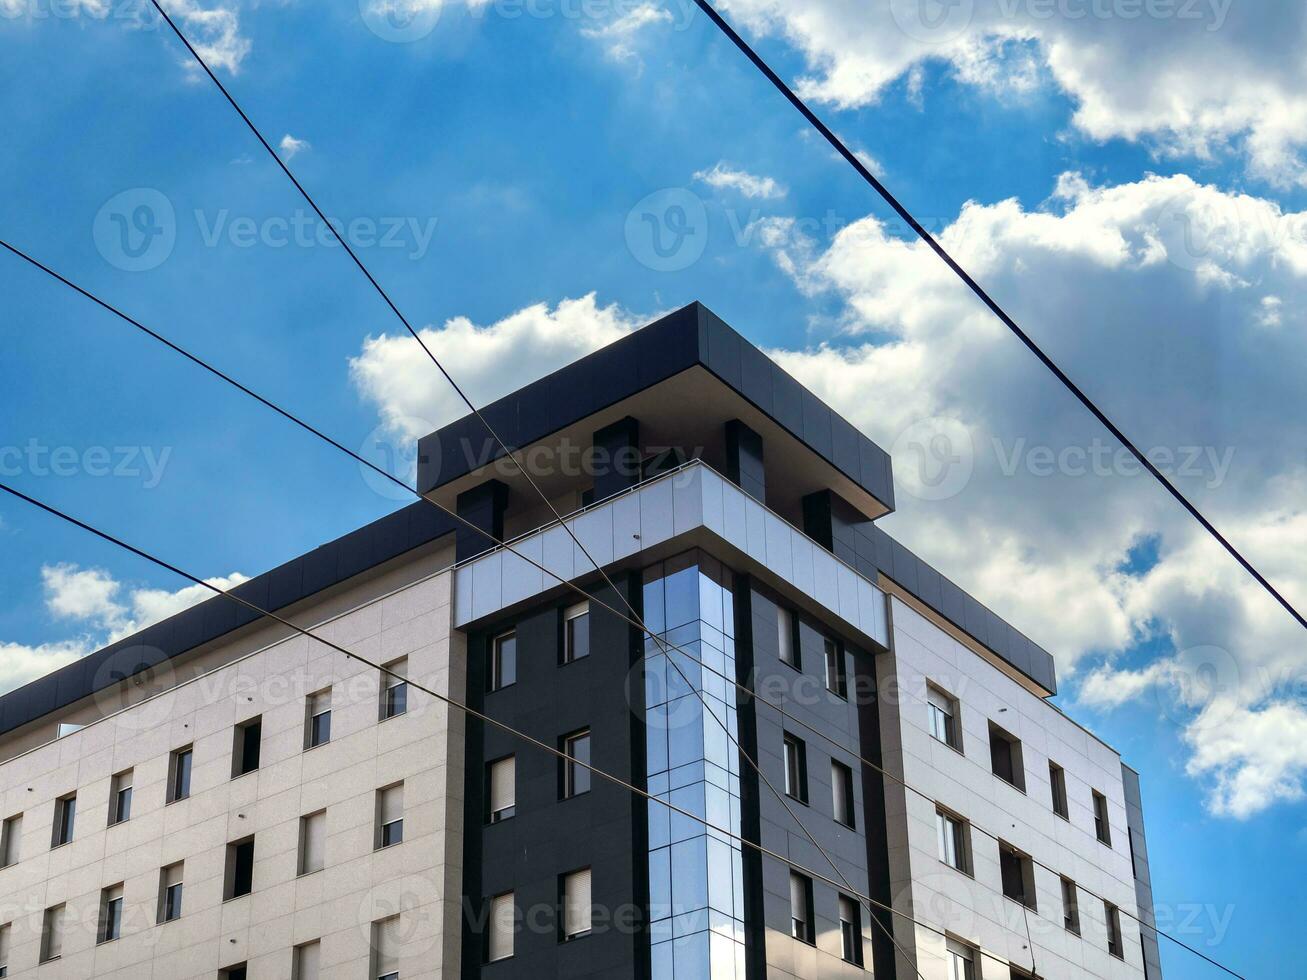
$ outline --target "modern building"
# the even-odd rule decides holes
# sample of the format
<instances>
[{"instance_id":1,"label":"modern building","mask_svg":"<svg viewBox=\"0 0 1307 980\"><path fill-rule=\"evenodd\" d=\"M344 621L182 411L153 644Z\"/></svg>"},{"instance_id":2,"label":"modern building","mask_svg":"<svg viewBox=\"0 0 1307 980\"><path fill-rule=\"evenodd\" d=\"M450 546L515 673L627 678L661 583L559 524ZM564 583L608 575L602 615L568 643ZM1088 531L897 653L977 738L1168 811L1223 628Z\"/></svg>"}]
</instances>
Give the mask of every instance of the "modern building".
<instances>
[{"instance_id":1,"label":"modern building","mask_svg":"<svg viewBox=\"0 0 1307 980\"><path fill-rule=\"evenodd\" d=\"M1160 978L1138 778L1113 750L1057 710L1052 657L895 541L875 523L895 507L890 457L707 310L695 303L486 407L483 415L526 464L534 487L471 416L420 440L419 487L463 520L420 501L240 586L239 595L364 658L358 661L217 596L0 699L0 977L176 979L611 978L878 978ZM429 692L467 703L471 718Z\"/></svg>"}]
</instances>

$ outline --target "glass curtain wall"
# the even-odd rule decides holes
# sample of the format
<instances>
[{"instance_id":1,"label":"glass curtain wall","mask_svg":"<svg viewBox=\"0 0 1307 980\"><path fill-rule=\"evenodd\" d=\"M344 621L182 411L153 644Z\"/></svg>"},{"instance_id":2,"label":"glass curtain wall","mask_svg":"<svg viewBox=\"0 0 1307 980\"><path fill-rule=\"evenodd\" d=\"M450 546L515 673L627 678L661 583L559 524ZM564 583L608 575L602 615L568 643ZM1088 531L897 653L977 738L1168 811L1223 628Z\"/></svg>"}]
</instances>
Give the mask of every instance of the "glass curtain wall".
<instances>
[{"instance_id":1,"label":"glass curtain wall","mask_svg":"<svg viewBox=\"0 0 1307 980\"><path fill-rule=\"evenodd\" d=\"M722 725L738 738L735 690L720 675L735 678L734 605L730 572L712 558L695 550L646 568L643 578L644 618L655 638L645 639L645 703L648 736L647 765L649 793L734 834L741 833L739 754ZM746 980L742 854L739 843L652 801L648 802L650 903L653 980ZM702 692L708 708L694 691Z\"/></svg>"}]
</instances>

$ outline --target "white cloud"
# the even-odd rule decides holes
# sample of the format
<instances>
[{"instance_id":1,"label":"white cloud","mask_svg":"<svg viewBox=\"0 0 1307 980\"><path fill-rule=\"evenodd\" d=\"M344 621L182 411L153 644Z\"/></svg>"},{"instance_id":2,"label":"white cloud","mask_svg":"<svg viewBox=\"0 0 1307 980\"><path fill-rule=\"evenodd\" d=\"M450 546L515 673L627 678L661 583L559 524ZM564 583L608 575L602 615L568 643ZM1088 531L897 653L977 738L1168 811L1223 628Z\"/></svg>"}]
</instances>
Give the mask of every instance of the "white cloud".
<instances>
[{"instance_id":1,"label":"white cloud","mask_svg":"<svg viewBox=\"0 0 1307 980\"><path fill-rule=\"evenodd\" d=\"M821 0L800 4L769 0L728 0L727 11L754 32L783 36L805 56L810 73L799 82L804 95L844 108L874 103L892 83L905 80L910 97L920 98L924 67L943 64L961 81L997 95L1017 98L1047 80L1074 103L1073 126L1092 140L1120 139L1145 141L1159 153L1204 157L1232 148L1245 154L1254 173L1280 182L1307 182L1302 150L1307 143L1307 62L1299 56L1307 27L1307 10L1301 4L1239 4L1226 0L1150 5L1124 2L1053 4L1006 0L973 0L943 5L930 0L900 0L871 4L856 0Z\"/></svg>"},{"instance_id":2,"label":"white cloud","mask_svg":"<svg viewBox=\"0 0 1307 980\"><path fill-rule=\"evenodd\" d=\"M442 327L424 326L418 334L478 407L617 339L647 322L649 318L631 314L615 304L599 306L593 293L579 298L561 300L552 310L544 303L528 306L488 326L478 326L465 317L450 318ZM468 412L466 407L416 342L407 335L366 337L361 352L349 364L352 381L362 396L376 406L384 424L396 435L413 440Z\"/></svg>"},{"instance_id":3,"label":"white cloud","mask_svg":"<svg viewBox=\"0 0 1307 980\"><path fill-rule=\"evenodd\" d=\"M597 26L581 28L582 36L601 42L607 56L614 61L631 62L643 67L639 57L638 46L641 37L649 27L659 24L669 24L674 21L671 12L657 4L650 2L637 5L622 13L617 17Z\"/></svg>"},{"instance_id":4,"label":"white cloud","mask_svg":"<svg viewBox=\"0 0 1307 980\"><path fill-rule=\"evenodd\" d=\"M278 146L286 160L289 160L300 153L305 151L311 149L311 144L306 140L298 139L287 133L282 138Z\"/></svg>"},{"instance_id":5,"label":"white cloud","mask_svg":"<svg viewBox=\"0 0 1307 980\"><path fill-rule=\"evenodd\" d=\"M1055 653L1064 687L1088 706L1106 709L1140 698L1177 724L1190 753L1189 771L1207 787L1212 811L1242 818L1303 791L1307 740L1263 742L1270 732L1293 733L1302 718L1307 668L1302 630L1150 478L1131 467L1091 419L923 244L897 239L871 217L844 229L826 244L805 239L780 218L763 220L757 238L804 292L838 302L841 334L813 350L772 352L781 363L894 454L899 509L885 527ZM1223 192L1177 176L1096 189L1072 174L1063 178L1046 208L1029 212L1013 201L968 205L940 235L944 244L1094 397L1300 608L1307 603L1307 474L1299 452L1307 437L1298 367L1307 355L1307 214L1285 213L1271 201ZM1178 652L1150 665L1130 664L1124 656L1137 641L1162 636ZM1157 565L1131 574L1122 569L1132 547L1151 534L1161 535ZM1266 328L1268 308L1280 325Z\"/></svg>"},{"instance_id":6,"label":"white cloud","mask_svg":"<svg viewBox=\"0 0 1307 980\"><path fill-rule=\"evenodd\" d=\"M165 5L201 58L215 71L224 69L232 74L238 73L251 48L251 41L240 32L239 12L234 3L230 6L217 5L205 7L195 0L165 0ZM187 71L194 76L202 71L186 51L183 63Z\"/></svg>"},{"instance_id":7,"label":"white cloud","mask_svg":"<svg viewBox=\"0 0 1307 980\"><path fill-rule=\"evenodd\" d=\"M72 564L62 563L42 567L41 573L47 609L55 619L75 622L84 632L75 638L32 645L0 641L0 693L13 689L68 664L93 651L147 627L210 597L213 593L199 585L191 585L175 591L147 588L129 588L102 569L84 569ZM224 591L248 580L239 572L206 580Z\"/></svg>"},{"instance_id":8,"label":"white cloud","mask_svg":"<svg viewBox=\"0 0 1307 980\"><path fill-rule=\"evenodd\" d=\"M754 175L743 170L732 168L723 161L720 161L710 169L700 170L693 175L693 179L703 182L714 188L735 190L747 198L758 198L771 199L783 197L787 192L786 188L771 177Z\"/></svg>"}]
</instances>

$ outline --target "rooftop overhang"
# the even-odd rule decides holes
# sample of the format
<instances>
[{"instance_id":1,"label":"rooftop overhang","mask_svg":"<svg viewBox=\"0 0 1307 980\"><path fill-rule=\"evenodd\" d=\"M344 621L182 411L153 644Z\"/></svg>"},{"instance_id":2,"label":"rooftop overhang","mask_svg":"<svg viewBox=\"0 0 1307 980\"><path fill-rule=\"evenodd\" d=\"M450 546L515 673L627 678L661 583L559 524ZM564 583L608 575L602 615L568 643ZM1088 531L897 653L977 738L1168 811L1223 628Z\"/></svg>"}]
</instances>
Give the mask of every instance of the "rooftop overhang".
<instances>
[{"instance_id":1,"label":"rooftop overhang","mask_svg":"<svg viewBox=\"0 0 1307 980\"><path fill-rule=\"evenodd\" d=\"M529 506L537 500L536 492L486 429L487 422L523 462L541 491L551 498L576 489L586 478L581 467L595 431L630 415L639 422L642 452L673 447L724 470L725 423L737 419L762 436L767 474L767 506L797 522L803 495L831 489L871 521L894 509L890 456L703 306L695 302L590 355L483 408L485 423L471 414L422 439L419 445L419 489L451 508L459 494L493 477L508 485L511 505Z\"/></svg>"}]
</instances>

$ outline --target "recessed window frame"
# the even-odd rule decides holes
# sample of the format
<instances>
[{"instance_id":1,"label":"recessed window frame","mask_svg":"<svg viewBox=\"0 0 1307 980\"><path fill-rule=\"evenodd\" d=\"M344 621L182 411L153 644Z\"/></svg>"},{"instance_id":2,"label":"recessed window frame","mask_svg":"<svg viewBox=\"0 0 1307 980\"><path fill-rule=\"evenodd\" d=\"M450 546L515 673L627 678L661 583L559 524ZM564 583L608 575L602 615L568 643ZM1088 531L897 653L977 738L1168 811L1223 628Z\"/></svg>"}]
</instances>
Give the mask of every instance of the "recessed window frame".
<instances>
[{"instance_id":1,"label":"recessed window frame","mask_svg":"<svg viewBox=\"0 0 1307 980\"><path fill-rule=\"evenodd\" d=\"M244 720L233 727L233 740L231 778L236 779L258 771L261 763L262 745L262 714Z\"/></svg>"},{"instance_id":2,"label":"recessed window frame","mask_svg":"<svg viewBox=\"0 0 1307 980\"><path fill-rule=\"evenodd\" d=\"M847 700L848 694L846 652L843 642L834 637L822 634L823 656L826 691L843 700Z\"/></svg>"},{"instance_id":3,"label":"recessed window frame","mask_svg":"<svg viewBox=\"0 0 1307 980\"><path fill-rule=\"evenodd\" d=\"M946 954L948 961L948 980L976 980L976 961L980 955L978 949L970 944L948 937L946 941Z\"/></svg>"},{"instance_id":4,"label":"recessed window frame","mask_svg":"<svg viewBox=\"0 0 1307 980\"><path fill-rule=\"evenodd\" d=\"M777 626L778 658L780 663L802 673L802 656L799 629L799 617L791 608L777 604Z\"/></svg>"},{"instance_id":5,"label":"recessed window frame","mask_svg":"<svg viewBox=\"0 0 1307 980\"><path fill-rule=\"evenodd\" d=\"M175 862L160 869L158 902L156 912L156 920L159 925L180 919L183 912L184 890L184 862Z\"/></svg>"},{"instance_id":6,"label":"recessed window frame","mask_svg":"<svg viewBox=\"0 0 1307 980\"><path fill-rule=\"evenodd\" d=\"M790 888L791 938L811 946L816 946L816 934L812 879L792 869L790 873Z\"/></svg>"},{"instance_id":7,"label":"recessed window frame","mask_svg":"<svg viewBox=\"0 0 1307 980\"><path fill-rule=\"evenodd\" d=\"M856 802L853 769L836 760L831 758L832 806L834 819L843 826L856 830Z\"/></svg>"},{"instance_id":8,"label":"recessed window frame","mask_svg":"<svg viewBox=\"0 0 1307 980\"><path fill-rule=\"evenodd\" d=\"M61 903L44 909L38 963L43 964L59 960L62 955L66 914L66 903Z\"/></svg>"},{"instance_id":9,"label":"recessed window frame","mask_svg":"<svg viewBox=\"0 0 1307 980\"><path fill-rule=\"evenodd\" d=\"M223 901L227 902L244 897L253 893L253 877L256 858L255 835L250 835L239 840L228 843L226 847L226 865L224 873Z\"/></svg>"},{"instance_id":10,"label":"recessed window frame","mask_svg":"<svg viewBox=\"0 0 1307 980\"><path fill-rule=\"evenodd\" d=\"M401 921L399 914L372 921L370 933L370 975L378 980L399 980L400 975L399 970L400 947L398 927Z\"/></svg>"},{"instance_id":11,"label":"recessed window frame","mask_svg":"<svg viewBox=\"0 0 1307 980\"><path fill-rule=\"evenodd\" d=\"M18 864L21 859L21 846L23 819L23 813L19 813L6 818L0 826L0 869L7 868Z\"/></svg>"},{"instance_id":12,"label":"recessed window frame","mask_svg":"<svg viewBox=\"0 0 1307 980\"><path fill-rule=\"evenodd\" d=\"M560 759L560 798L565 800L584 795L591 791L591 770L587 767L591 762L592 756L591 729L584 728L563 737L560 742L565 759Z\"/></svg>"},{"instance_id":13,"label":"recessed window frame","mask_svg":"<svg viewBox=\"0 0 1307 980\"><path fill-rule=\"evenodd\" d=\"M493 693L515 685L517 675L516 628L502 631L491 638L487 650L487 693Z\"/></svg>"},{"instance_id":14,"label":"recessed window frame","mask_svg":"<svg viewBox=\"0 0 1307 980\"><path fill-rule=\"evenodd\" d=\"M585 600L563 609L562 628L561 665L567 665L588 658L590 654L590 600Z\"/></svg>"},{"instance_id":15,"label":"recessed window frame","mask_svg":"<svg viewBox=\"0 0 1307 980\"><path fill-rule=\"evenodd\" d=\"M1098 841L1108 847L1112 846L1109 804L1106 795L1096 790L1091 790L1095 823L1095 834Z\"/></svg>"},{"instance_id":16,"label":"recessed window frame","mask_svg":"<svg viewBox=\"0 0 1307 980\"><path fill-rule=\"evenodd\" d=\"M936 821L937 855L940 862L968 876L973 876L969 821L947 808L937 804L936 809Z\"/></svg>"},{"instance_id":17,"label":"recessed window frame","mask_svg":"<svg viewBox=\"0 0 1307 980\"><path fill-rule=\"evenodd\" d=\"M1022 743L1018 737L990 720L989 731L991 770L995 776L1020 792L1025 793L1026 789Z\"/></svg>"},{"instance_id":18,"label":"recessed window frame","mask_svg":"<svg viewBox=\"0 0 1307 980\"><path fill-rule=\"evenodd\" d=\"M297 863L297 878L317 873L325 869L326 817L327 812L325 808L311 813L302 815L299 819L299 833Z\"/></svg>"},{"instance_id":19,"label":"recessed window frame","mask_svg":"<svg viewBox=\"0 0 1307 980\"><path fill-rule=\"evenodd\" d=\"M321 969L321 939L314 939L294 946L292 950L292 965L291 980L318 980ZM310 955L313 961L311 970L309 961Z\"/></svg>"},{"instance_id":20,"label":"recessed window frame","mask_svg":"<svg viewBox=\"0 0 1307 980\"><path fill-rule=\"evenodd\" d=\"M1063 907L1063 922L1065 930L1077 936L1081 935L1078 894L1076 883L1067 877L1061 875L1060 879Z\"/></svg>"},{"instance_id":21,"label":"recessed window frame","mask_svg":"<svg viewBox=\"0 0 1307 980\"><path fill-rule=\"evenodd\" d=\"M109 807L108 826L112 827L130 820L133 794L134 769L128 768L111 776Z\"/></svg>"},{"instance_id":22,"label":"recessed window frame","mask_svg":"<svg viewBox=\"0 0 1307 980\"><path fill-rule=\"evenodd\" d=\"M1003 894L1007 898L1033 911L1037 911L1037 899L1033 863L1031 856L1001 839L998 843L1000 854L1000 874Z\"/></svg>"},{"instance_id":23,"label":"recessed window frame","mask_svg":"<svg viewBox=\"0 0 1307 980\"><path fill-rule=\"evenodd\" d=\"M516 807L516 764L515 755L508 755L490 761L486 765L485 789L486 807L486 823L492 825L514 818ZM497 799L496 786L508 787L510 800Z\"/></svg>"},{"instance_id":24,"label":"recessed window frame","mask_svg":"<svg viewBox=\"0 0 1307 980\"><path fill-rule=\"evenodd\" d=\"M863 940L860 903L849 896L839 894L837 904L837 911L840 923L841 943L841 955L844 961L861 968L864 964Z\"/></svg>"},{"instance_id":25,"label":"recessed window frame","mask_svg":"<svg viewBox=\"0 0 1307 980\"><path fill-rule=\"evenodd\" d=\"M170 754L168 780L165 805L169 805L189 798L191 794L191 784L194 760L194 745L187 745L174 750Z\"/></svg>"},{"instance_id":26,"label":"recessed window frame","mask_svg":"<svg viewBox=\"0 0 1307 980\"><path fill-rule=\"evenodd\" d=\"M489 902L489 914L486 921L483 957L486 964L502 962L515 957L516 923L515 892L509 891L492 896Z\"/></svg>"},{"instance_id":27,"label":"recessed window frame","mask_svg":"<svg viewBox=\"0 0 1307 980\"><path fill-rule=\"evenodd\" d=\"M962 753L962 740L960 718L960 705L959 700L934 682L927 682L926 691L927 715L927 728L934 739Z\"/></svg>"},{"instance_id":28,"label":"recessed window frame","mask_svg":"<svg viewBox=\"0 0 1307 980\"><path fill-rule=\"evenodd\" d=\"M404 805L405 785L403 780L378 789L376 793L376 834L374 842L374 849L381 850L402 844L404 840Z\"/></svg>"},{"instance_id":29,"label":"recessed window frame","mask_svg":"<svg viewBox=\"0 0 1307 980\"><path fill-rule=\"evenodd\" d=\"M60 797L55 801L54 816L51 841L51 848L56 849L72 842L75 832L77 801L77 793L71 793Z\"/></svg>"},{"instance_id":30,"label":"recessed window frame","mask_svg":"<svg viewBox=\"0 0 1307 980\"><path fill-rule=\"evenodd\" d=\"M1109 954L1116 958L1124 960L1124 943L1119 910L1113 903L1104 901L1105 928Z\"/></svg>"},{"instance_id":31,"label":"recessed window frame","mask_svg":"<svg viewBox=\"0 0 1307 980\"><path fill-rule=\"evenodd\" d=\"M120 883L102 889L100 898L99 919L97 927L97 945L115 941L121 938L123 919L124 884Z\"/></svg>"},{"instance_id":32,"label":"recessed window frame","mask_svg":"<svg viewBox=\"0 0 1307 980\"><path fill-rule=\"evenodd\" d=\"M584 867L559 876L559 905L562 910L560 921L560 942L572 942L590 935L593 927L593 876L591 867Z\"/></svg>"},{"instance_id":33,"label":"recessed window frame","mask_svg":"<svg viewBox=\"0 0 1307 980\"><path fill-rule=\"evenodd\" d=\"M787 732L783 732L784 788L788 797L806 806L809 802L806 745L803 740Z\"/></svg>"},{"instance_id":34,"label":"recessed window frame","mask_svg":"<svg viewBox=\"0 0 1307 980\"><path fill-rule=\"evenodd\" d=\"M306 697L305 716L304 751L330 743L331 739L332 709L333 688L329 686L321 690L311 693Z\"/></svg>"},{"instance_id":35,"label":"recessed window frame","mask_svg":"<svg viewBox=\"0 0 1307 980\"><path fill-rule=\"evenodd\" d=\"M1049 764L1050 790L1052 810L1057 816L1069 821L1069 806L1067 793L1065 769L1050 759Z\"/></svg>"},{"instance_id":36,"label":"recessed window frame","mask_svg":"<svg viewBox=\"0 0 1307 980\"><path fill-rule=\"evenodd\" d=\"M379 696L378 721L383 722L407 714L409 686L407 675L408 657L402 657L383 665L384 670L382 675Z\"/></svg>"}]
</instances>

